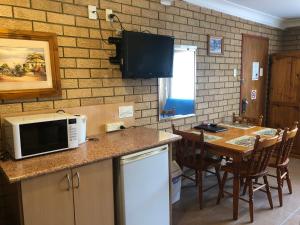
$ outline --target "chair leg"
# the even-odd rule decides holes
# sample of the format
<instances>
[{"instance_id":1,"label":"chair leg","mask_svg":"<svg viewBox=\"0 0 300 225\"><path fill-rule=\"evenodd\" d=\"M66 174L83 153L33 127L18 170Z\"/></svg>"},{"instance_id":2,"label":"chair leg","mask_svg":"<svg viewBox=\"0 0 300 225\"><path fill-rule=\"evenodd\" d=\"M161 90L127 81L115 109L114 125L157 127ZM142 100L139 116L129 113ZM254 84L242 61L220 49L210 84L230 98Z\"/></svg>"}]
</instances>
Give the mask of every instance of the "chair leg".
<instances>
[{"instance_id":1,"label":"chair leg","mask_svg":"<svg viewBox=\"0 0 300 225\"><path fill-rule=\"evenodd\" d=\"M245 182L242 194L244 196L245 195L247 191L247 187L249 186L249 181L250 180L246 179L246 182Z\"/></svg>"},{"instance_id":2,"label":"chair leg","mask_svg":"<svg viewBox=\"0 0 300 225\"><path fill-rule=\"evenodd\" d=\"M245 185L244 178L241 177L240 180L240 186L241 188Z\"/></svg>"},{"instance_id":3,"label":"chair leg","mask_svg":"<svg viewBox=\"0 0 300 225\"><path fill-rule=\"evenodd\" d=\"M202 175L202 171L198 171L198 194L199 204L199 208L202 209L203 207L202 202L203 204L203 189L202 184L203 186L202 178L203 180Z\"/></svg>"},{"instance_id":4,"label":"chair leg","mask_svg":"<svg viewBox=\"0 0 300 225\"><path fill-rule=\"evenodd\" d=\"M218 182L219 190L221 189L221 183L220 170L218 166L215 167L217 182Z\"/></svg>"},{"instance_id":5,"label":"chair leg","mask_svg":"<svg viewBox=\"0 0 300 225\"><path fill-rule=\"evenodd\" d=\"M198 185L199 179L198 172L199 171L195 170L195 182L196 188Z\"/></svg>"},{"instance_id":6,"label":"chair leg","mask_svg":"<svg viewBox=\"0 0 300 225\"><path fill-rule=\"evenodd\" d=\"M268 199L271 209L273 209L273 205L272 198L269 185L267 178L267 176L265 176L263 177L264 181L264 182L266 186L266 191Z\"/></svg>"},{"instance_id":7,"label":"chair leg","mask_svg":"<svg viewBox=\"0 0 300 225\"><path fill-rule=\"evenodd\" d=\"M219 204L221 199L224 195L224 189L228 174L226 171L225 171L223 175L222 181L221 184L219 191L217 202L217 204Z\"/></svg>"},{"instance_id":8,"label":"chair leg","mask_svg":"<svg viewBox=\"0 0 300 225\"><path fill-rule=\"evenodd\" d=\"M282 194L283 196L282 191L282 184L281 173L281 169L279 168L278 167L276 172L277 174L277 178L278 192L280 207L282 207L283 203L283 199L281 198L283 198Z\"/></svg>"},{"instance_id":9,"label":"chair leg","mask_svg":"<svg viewBox=\"0 0 300 225\"><path fill-rule=\"evenodd\" d=\"M286 176L289 192L291 195L292 193L292 186L290 177L288 168L286 167L285 169L287 174Z\"/></svg>"},{"instance_id":10,"label":"chair leg","mask_svg":"<svg viewBox=\"0 0 300 225\"><path fill-rule=\"evenodd\" d=\"M252 179L250 179L248 180L249 188L249 206L250 218L251 224L254 220L254 215L252 214L254 214L253 210L254 212L253 199L253 183Z\"/></svg>"}]
</instances>

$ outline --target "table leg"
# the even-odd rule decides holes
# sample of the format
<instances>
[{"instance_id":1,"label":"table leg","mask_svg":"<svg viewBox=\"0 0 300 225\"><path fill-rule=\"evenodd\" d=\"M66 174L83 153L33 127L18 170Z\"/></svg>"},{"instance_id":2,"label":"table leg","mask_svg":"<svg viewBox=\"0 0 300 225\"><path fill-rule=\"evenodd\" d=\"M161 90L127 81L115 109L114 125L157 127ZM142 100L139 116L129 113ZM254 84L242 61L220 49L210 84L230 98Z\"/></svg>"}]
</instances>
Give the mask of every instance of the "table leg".
<instances>
[{"instance_id":1,"label":"table leg","mask_svg":"<svg viewBox=\"0 0 300 225\"><path fill-rule=\"evenodd\" d=\"M239 158L233 159L236 162L234 162L236 165L234 173L233 188L233 219L236 220L238 219L239 209L239 203L240 185L240 165L241 159Z\"/></svg>"}]
</instances>

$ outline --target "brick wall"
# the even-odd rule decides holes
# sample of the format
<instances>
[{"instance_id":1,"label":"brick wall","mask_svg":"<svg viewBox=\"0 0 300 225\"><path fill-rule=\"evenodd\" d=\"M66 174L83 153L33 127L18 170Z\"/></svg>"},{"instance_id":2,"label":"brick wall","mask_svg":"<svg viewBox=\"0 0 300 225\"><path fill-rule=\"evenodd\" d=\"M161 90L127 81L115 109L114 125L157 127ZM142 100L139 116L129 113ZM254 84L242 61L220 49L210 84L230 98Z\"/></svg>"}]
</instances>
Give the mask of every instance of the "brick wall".
<instances>
[{"instance_id":1,"label":"brick wall","mask_svg":"<svg viewBox=\"0 0 300 225\"><path fill-rule=\"evenodd\" d=\"M24 0L20 1L14 0L0 0L0 23L3 28L54 32L58 34L58 38L63 95L58 98L52 98L2 101L0 112L21 111L67 107L95 104L102 104L129 101L135 101L137 124L162 129L170 128L170 122L164 122L158 123L157 118L158 97L157 92L157 79L143 80L123 80L117 66L112 66L108 61L108 57L114 54L112 47L99 40L99 22L87 19L87 4L93 4L101 8L101 25L103 34L105 38L114 34L112 26L103 20L105 8L111 8L120 18L127 30L148 30L154 33L174 35L178 44L190 44L198 46L197 67L197 116L175 121L178 125L188 127L197 122L209 120L217 121L237 111L239 100L239 79L233 77L233 68L241 69L241 38L243 33L265 36L270 39L270 52L277 51L280 47L280 39L281 31L207 9L197 7L177 0L174 6L168 7L162 6L159 0L72 0ZM221 35L225 37L225 57L207 57L207 34ZM118 24L114 24L115 28L119 28Z\"/></svg>"},{"instance_id":2,"label":"brick wall","mask_svg":"<svg viewBox=\"0 0 300 225\"><path fill-rule=\"evenodd\" d=\"M283 34L282 45L283 50L287 50L285 51L292 50L300 50L300 27L296 27L294 28L290 28L285 30Z\"/></svg>"},{"instance_id":3,"label":"brick wall","mask_svg":"<svg viewBox=\"0 0 300 225\"><path fill-rule=\"evenodd\" d=\"M111 8L120 18L127 30L148 30L154 33L171 35L175 36L177 44L198 45L197 64L197 116L189 118L176 120L175 123L183 129L188 128L193 124L204 121L218 121L224 117L231 116L232 112L238 112L240 83L238 78L233 78L233 69L237 68L240 75L241 63L241 42L243 33L268 37L270 41L270 53L280 50L282 31L210 10L198 7L176 0L174 6L168 7L162 6L158 0L7 0L0 0L0 23L2 28L52 32L57 33L58 38L63 95L58 98L49 98L2 101L0 105L0 113L16 112L45 109L131 101L136 101L136 111L137 125L169 130L171 122L158 122L157 117L158 96L157 79L141 80L122 80L118 67L109 64L108 57L114 54L113 48L100 40L99 21L87 19L87 4L96 5L101 8L101 24L103 36L106 38L114 34L114 30L111 25L103 20L105 8ZM225 57L207 57L207 34L216 35L221 35L225 37ZM4 224L3 217L0 203L0 224ZM112 26L118 28L118 23ZM0 192L0 202L2 194Z\"/></svg>"}]
</instances>

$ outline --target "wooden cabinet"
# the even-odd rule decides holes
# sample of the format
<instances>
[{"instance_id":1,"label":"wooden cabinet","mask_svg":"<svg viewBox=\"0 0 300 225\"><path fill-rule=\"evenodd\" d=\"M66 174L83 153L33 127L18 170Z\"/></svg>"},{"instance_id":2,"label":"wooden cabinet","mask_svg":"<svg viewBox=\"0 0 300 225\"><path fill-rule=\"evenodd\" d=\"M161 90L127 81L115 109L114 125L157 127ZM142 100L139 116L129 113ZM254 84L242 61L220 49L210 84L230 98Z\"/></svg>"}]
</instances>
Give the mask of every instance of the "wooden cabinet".
<instances>
[{"instance_id":1,"label":"wooden cabinet","mask_svg":"<svg viewBox=\"0 0 300 225\"><path fill-rule=\"evenodd\" d=\"M32 179L23 181L21 183L22 205L23 211L24 225L62 225L60 224L69 225L74 225L74 214L73 195L72 190L71 183L68 182L67 177L72 178L70 169L63 171Z\"/></svg>"},{"instance_id":2,"label":"wooden cabinet","mask_svg":"<svg viewBox=\"0 0 300 225\"><path fill-rule=\"evenodd\" d=\"M114 213L113 188L112 165L112 160L108 160L100 163L96 163L92 164L72 170L74 175L73 177L74 195L75 217L76 225L97 225L101 224L106 225L114 225Z\"/></svg>"},{"instance_id":3,"label":"wooden cabinet","mask_svg":"<svg viewBox=\"0 0 300 225\"><path fill-rule=\"evenodd\" d=\"M278 128L291 127L294 121L300 121L300 52L290 52L284 53L274 54L272 58L269 99L268 116L268 126ZM300 137L299 134L292 153L295 155L300 156Z\"/></svg>"},{"instance_id":4,"label":"wooden cabinet","mask_svg":"<svg viewBox=\"0 0 300 225\"><path fill-rule=\"evenodd\" d=\"M27 180L21 182L21 186L20 191L23 215L23 224L26 225L84 225L114 225L113 185L112 160L103 161L76 168L67 170Z\"/></svg>"}]
</instances>

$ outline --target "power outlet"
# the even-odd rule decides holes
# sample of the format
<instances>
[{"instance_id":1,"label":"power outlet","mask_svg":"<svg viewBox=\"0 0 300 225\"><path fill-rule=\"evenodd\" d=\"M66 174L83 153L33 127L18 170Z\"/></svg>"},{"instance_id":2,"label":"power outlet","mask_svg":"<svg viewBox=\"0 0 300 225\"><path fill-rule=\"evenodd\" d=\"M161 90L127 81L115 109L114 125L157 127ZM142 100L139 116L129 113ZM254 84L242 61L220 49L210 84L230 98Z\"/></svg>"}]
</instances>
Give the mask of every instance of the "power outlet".
<instances>
[{"instance_id":1,"label":"power outlet","mask_svg":"<svg viewBox=\"0 0 300 225\"><path fill-rule=\"evenodd\" d=\"M113 13L112 9L106 9L105 13L106 11L106 21L108 22L112 22L112 19L109 17L112 13L113 15Z\"/></svg>"},{"instance_id":2,"label":"power outlet","mask_svg":"<svg viewBox=\"0 0 300 225\"><path fill-rule=\"evenodd\" d=\"M92 19L96 20L97 18L97 10L96 6L92 5L88 5L88 15L89 19Z\"/></svg>"},{"instance_id":3,"label":"power outlet","mask_svg":"<svg viewBox=\"0 0 300 225\"><path fill-rule=\"evenodd\" d=\"M111 132L119 130L121 130L121 126L124 126L124 122L117 122L115 123L109 123L105 125L105 128L106 132Z\"/></svg>"}]
</instances>

